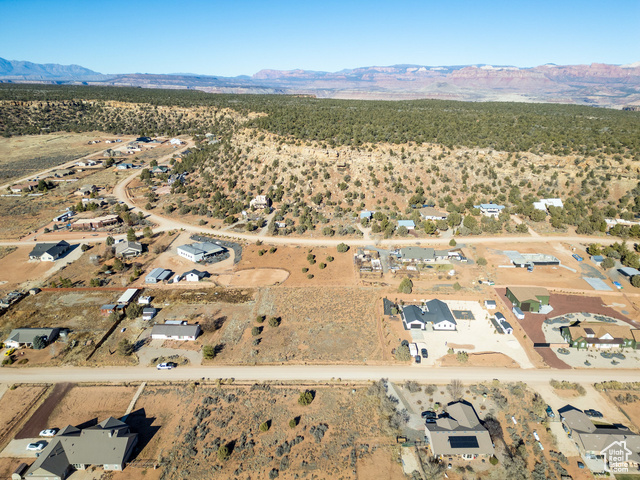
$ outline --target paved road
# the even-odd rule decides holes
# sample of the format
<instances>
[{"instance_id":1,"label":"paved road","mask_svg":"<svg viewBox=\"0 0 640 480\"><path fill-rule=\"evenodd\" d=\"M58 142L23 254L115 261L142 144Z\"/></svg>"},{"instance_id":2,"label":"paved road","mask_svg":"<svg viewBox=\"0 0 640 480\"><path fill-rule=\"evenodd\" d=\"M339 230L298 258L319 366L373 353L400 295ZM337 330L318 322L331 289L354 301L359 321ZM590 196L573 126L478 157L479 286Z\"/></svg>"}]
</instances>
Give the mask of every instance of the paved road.
<instances>
[{"instance_id":1,"label":"paved road","mask_svg":"<svg viewBox=\"0 0 640 480\"><path fill-rule=\"evenodd\" d=\"M387 366L357 365L280 365L278 366L194 366L180 367L167 371L159 371L152 367L66 367L26 368L6 367L0 368L0 383L32 382L37 383L82 382L178 381L184 381L201 379L232 378L237 380L260 381L270 380L291 381L295 380L317 382L340 378L344 381L374 381L384 377L397 382L409 380L444 384L455 378L467 383L496 379L509 382L522 381L530 385L541 384L548 384L550 379L567 380L582 383L591 383L613 379L623 382L640 381L640 370L610 370L606 369L574 370L485 368L471 367L431 368L414 365L410 366L396 365Z\"/></svg>"}]
</instances>

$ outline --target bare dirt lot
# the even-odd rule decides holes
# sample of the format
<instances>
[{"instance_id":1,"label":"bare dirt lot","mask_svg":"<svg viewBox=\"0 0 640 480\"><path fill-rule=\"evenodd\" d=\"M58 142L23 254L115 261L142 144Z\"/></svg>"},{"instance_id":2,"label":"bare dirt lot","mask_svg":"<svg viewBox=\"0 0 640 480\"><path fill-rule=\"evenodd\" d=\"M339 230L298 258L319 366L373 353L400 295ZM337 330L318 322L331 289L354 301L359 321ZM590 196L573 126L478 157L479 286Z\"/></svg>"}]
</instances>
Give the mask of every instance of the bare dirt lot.
<instances>
[{"instance_id":1,"label":"bare dirt lot","mask_svg":"<svg viewBox=\"0 0 640 480\"><path fill-rule=\"evenodd\" d=\"M165 387L147 387L137 402L136 409L143 409L146 417L131 415L134 431L138 420L150 426L143 429L139 459L160 459L163 479L184 478L269 478L270 471L277 470L278 478L291 479L310 474L319 479L359 479L355 470L374 471L368 463L372 462L391 474L385 478L399 478L395 470L402 471L397 462L392 469L389 459L391 438L380 437L378 412L375 399L367 395L366 388L332 387L314 388L315 397L310 406L304 407L298 404L300 389L293 387L277 387L258 384L252 387L225 386L221 388L202 386L185 388ZM231 454L225 462L217 459L219 445L227 445ZM269 427L266 432L260 432L259 425L266 421ZM296 419L297 424L293 429L289 425L290 419ZM373 455L380 447L384 445L384 453ZM343 415L345 409L349 409L349 415Z\"/></svg>"},{"instance_id":2,"label":"bare dirt lot","mask_svg":"<svg viewBox=\"0 0 640 480\"><path fill-rule=\"evenodd\" d=\"M47 394L49 387L42 385L33 386L21 385L16 388L7 390L0 400L0 446L4 447L8 441L12 438L18 428L20 428L25 420L29 418L30 413Z\"/></svg>"},{"instance_id":3,"label":"bare dirt lot","mask_svg":"<svg viewBox=\"0 0 640 480\"><path fill-rule=\"evenodd\" d=\"M242 261L236 267L237 271L249 268L268 268L283 269L289 272L289 277L283 282L284 286L336 286L340 285L351 286L356 284L356 279L354 271L352 252L338 253L336 247L319 247L309 248L278 246L275 252L271 253L269 244L260 246L250 245L243 249ZM308 259L309 255L314 256L312 264ZM324 269L320 268L320 264L327 265ZM333 257L333 261L328 261L327 257ZM259 255L260 251L264 251L263 255ZM307 278L311 274L312 278Z\"/></svg>"},{"instance_id":4,"label":"bare dirt lot","mask_svg":"<svg viewBox=\"0 0 640 480\"><path fill-rule=\"evenodd\" d=\"M53 428L48 425L48 419L51 413L65 396L73 387L73 384L67 383L60 383L54 385L48 395L33 414L28 419L19 433L14 437L17 439L32 438L37 437L40 431L49 428Z\"/></svg>"},{"instance_id":5,"label":"bare dirt lot","mask_svg":"<svg viewBox=\"0 0 640 480\"><path fill-rule=\"evenodd\" d=\"M289 272L283 269L271 268L257 268L253 269L241 270L231 274L221 275L215 278L216 282L224 286L243 287L250 287L269 286L284 283L289 276Z\"/></svg>"},{"instance_id":6,"label":"bare dirt lot","mask_svg":"<svg viewBox=\"0 0 640 480\"><path fill-rule=\"evenodd\" d=\"M30 261L28 257L33 247L29 246L21 246L11 253L0 259L0 292L7 292L15 289L24 282L36 279L43 278L52 267L54 263L50 262Z\"/></svg>"}]
</instances>

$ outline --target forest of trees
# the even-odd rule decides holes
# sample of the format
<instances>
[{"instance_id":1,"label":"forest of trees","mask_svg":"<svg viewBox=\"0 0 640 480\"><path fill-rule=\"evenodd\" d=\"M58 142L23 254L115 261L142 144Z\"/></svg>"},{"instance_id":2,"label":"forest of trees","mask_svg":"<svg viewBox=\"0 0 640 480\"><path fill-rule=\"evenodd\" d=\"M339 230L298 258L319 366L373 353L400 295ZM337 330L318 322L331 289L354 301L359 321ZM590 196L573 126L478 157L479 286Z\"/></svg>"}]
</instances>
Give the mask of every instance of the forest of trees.
<instances>
[{"instance_id":1,"label":"forest of trees","mask_svg":"<svg viewBox=\"0 0 640 480\"><path fill-rule=\"evenodd\" d=\"M359 147L381 142L397 144L416 142L438 143L450 148L458 146L486 148L512 152L527 152L563 155L574 153L588 157L600 154L619 154L640 161L640 113L571 105L509 103L479 103L432 100L398 101L365 101L320 99L273 95L240 95L212 94L189 90L171 90L112 87L0 84L0 133L6 136L38 133L59 130L78 131L99 130L116 133L154 133L158 134L201 133L214 128L219 119L214 117L184 117L176 113L170 115L155 108L159 106L198 107L211 107L217 110L231 109L243 115L253 112L267 113L250 121L247 125L296 141L318 141L330 146L345 145ZM136 119L125 112L107 112L102 104L111 100L149 105ZM25 102L39 102L37 107Z\"/></svg>"}]
</instances>

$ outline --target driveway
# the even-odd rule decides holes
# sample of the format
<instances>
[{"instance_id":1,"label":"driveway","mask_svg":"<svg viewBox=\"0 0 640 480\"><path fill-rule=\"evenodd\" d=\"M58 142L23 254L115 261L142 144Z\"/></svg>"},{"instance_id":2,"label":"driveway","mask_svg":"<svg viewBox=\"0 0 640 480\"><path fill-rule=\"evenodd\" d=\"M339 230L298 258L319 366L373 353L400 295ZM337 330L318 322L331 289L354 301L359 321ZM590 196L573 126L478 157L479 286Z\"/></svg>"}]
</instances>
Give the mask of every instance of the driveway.
<instances>
[{"instance_id":1,"label":"driveway","mask_svg":"<svg viewBox=\"0 0 640 480\"><path fill-rule=\"evenodd\" d=\"M136 353L138 357L140 366L149 366L154 358L161 357L161 356L168 357L174 355L179 355L188 359L191 365L201 365L202 361L202 353L199 351L162 347L165 340L160 340L156 339L145 345L139 350ZM145 334L140 337L144 338Z\"/></svg>"},{"instance_id":2,"label":"driveway","mask_svg":"<svg viewBox=\"0 0 640 480\"><path fill-rule=\"evenodd\" d=\"M25 439L12 440L2 452L0 452L0 457L7 458L5 457L14 458L36 458L37 456L35 451L27 451L26 448L29 443L42 442L45 446L49 443L47 439L37 438L27 438Z\"/></svg>"}]
</instances>

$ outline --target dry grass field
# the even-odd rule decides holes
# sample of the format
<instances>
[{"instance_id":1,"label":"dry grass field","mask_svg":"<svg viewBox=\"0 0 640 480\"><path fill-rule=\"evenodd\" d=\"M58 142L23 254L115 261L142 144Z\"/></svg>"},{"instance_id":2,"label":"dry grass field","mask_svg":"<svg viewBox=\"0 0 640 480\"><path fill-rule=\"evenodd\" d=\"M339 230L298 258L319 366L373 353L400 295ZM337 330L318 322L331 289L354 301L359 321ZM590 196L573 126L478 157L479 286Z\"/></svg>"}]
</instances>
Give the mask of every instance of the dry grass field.
<instances>
[{"instance_id":1,"label":"dry grass field","mask_svg":"<svg viewBox=\"0 0 640 480\"><path fill-rule=\"evenodd\" d=\"M24 385L20 385L13 389L9 389L4 393L0 399L0 445L3 449L8 442L17 432L18 428L22 426L28 419L35 409L38 404L47 394L49 387L45 385L36 385L32 386Z\"/></svg>"}]
</instances>

